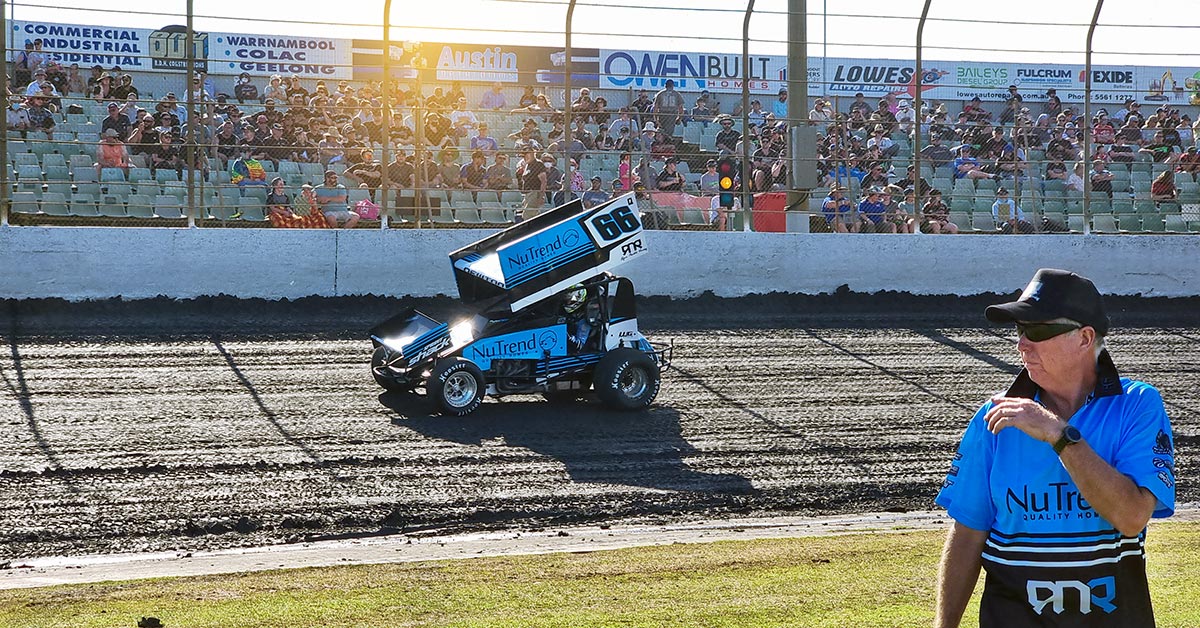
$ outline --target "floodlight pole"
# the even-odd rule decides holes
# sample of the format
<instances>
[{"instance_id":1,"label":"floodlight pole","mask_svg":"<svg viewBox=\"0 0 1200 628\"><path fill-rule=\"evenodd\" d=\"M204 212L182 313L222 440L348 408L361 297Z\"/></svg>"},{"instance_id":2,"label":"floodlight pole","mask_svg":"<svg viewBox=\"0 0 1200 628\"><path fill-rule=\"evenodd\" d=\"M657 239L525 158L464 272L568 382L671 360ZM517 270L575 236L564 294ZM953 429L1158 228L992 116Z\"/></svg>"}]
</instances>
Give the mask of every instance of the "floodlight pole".
<instances>
[{"instance_id":1,"label":"floodlight pole","mask_svg":"<svg viewBox=\"0 0 1200 628\"><path fill-rule=\"evenodd\" d=\"M749 191L750 173L749 106L750 93L749 84L750 79L749 66L749 30L751 16L754 8L755 0L748 0L744 18L742 38L743 49L742 54L742 130L741 183L742 211L744 219L743 231L748 226L752 226L752 205Z\"/></svg>"},{"instance_id":2,"label":"floodlight pole","mask_svg":"<svg viewBox=\"0 0 1200 628\"><path fill-rule=\"evenodd\" d=\"M807 0L788 0L787 84L788 96L787 112L785 121L789 130L801 125L807 125L808 63L807 47L808 43L807 28ZM793 130L789 132L791 161L790 169L792 182L786 194L786 208L790 209L800 203L801 195L798 189L799 167L802 158L798 153L797 131Z\"/></svg>"},{"instance_id":3,"label":"floodlight pole","mask_svg":"<svg viewBox=\"0 0 1200 628\"><path fill-rule=\"evenodd\" d=\"M0 0L0 93L8 94L8 65L7 61L8 47L8 32L9 26L4 15L5 0ZM0 169L0 227L8 227L9 202L9 177L10 169L6 165ZM7 132L0 133L0 155L7 156ZM7 101L3 104L8 108L9 104Z\"/></svg>"},{"instance_id":4,"label":"floodlight pole","mask_svg":"<svg viewBox=\"0 0 1200 628\"><path fill-rule=\"evenodd\" d=\"M392 113L390 105L390 16L392 0L384 0L383 18L382 22L383 56L381 65L383 74L381 91L382 137L380 161L381 165L380 196L379 202L381 209L380 215L381 229L386 230L388 226L388 214L390 191L389 171L390 125Z\"/></svg>"},{"instance_id":5,"label":"floodlight pole","mask_svg":"<svg viewBox=\"0 0 1200 628\"><path fill-rule=\"evenodd\" d=\"M187 124L187 141L184 148L185 156L187 163L186 175L187 197L187 228L196 228L196 204L195 176L197 147L196 128L195 90L192 86L195 73L194 1L187 0L186 7L186 18L187 22L185 43L187 54L185 65L185 71L184 90L186 90Z\"/></svg>"},{"instance_id":6,"label":"floodlight pole","mask_svg":"<svg viewBox=\"0 0 1200 628\"><path fill-rule=\"evenodd\" d=\"M1083 132L1083 162L1085 169L1083 180L1084 191L1083 204L1084 234L1091 234L1090 223L1091 214L1090 207L1090 197L1092 189L1090 168L1091 164L1091 148L1092 144L1091 131L1092 69L1093 37L1103 5L1104 0L1097 0L1086 38L1085 63L1085 83L1084 124L1089 126ZM1078 130L1081 125L1076 125Z\"/></svg>"},{"instance_id":7,"label":"floodlight pole","mask_svg":"<svg viewBox=\"0 0 1200 628\"><path fill-rule=\"evenodd\" d=\"M577 0L569 0L566 13L565 28L564 93L564 108L563 117L564 121L563 150L563 166L561 170L563 177L561 188L563 192L562 199L565 204L569 200L571 183L573 179L573 175L570 170L570 149L572 142L572 42L573 15Z\"/></svg>"},{"instance_id":8,"label":"floodlight pole","mask_svg":"<svg viewBox=\"0 0 1200 628\"><path fill-rule=\"evenodd\" d=\"M923 34L932 0L925 0L917 28L916 35L914 78L914 93L913 102L915 121L913 144L914 190L915 188L914 207L914 219L917 227L913 230L914 235L919 235L923 206L921 185L921 155L924 123L922 111L923 76Z\"/></svg>"}]
</instances>

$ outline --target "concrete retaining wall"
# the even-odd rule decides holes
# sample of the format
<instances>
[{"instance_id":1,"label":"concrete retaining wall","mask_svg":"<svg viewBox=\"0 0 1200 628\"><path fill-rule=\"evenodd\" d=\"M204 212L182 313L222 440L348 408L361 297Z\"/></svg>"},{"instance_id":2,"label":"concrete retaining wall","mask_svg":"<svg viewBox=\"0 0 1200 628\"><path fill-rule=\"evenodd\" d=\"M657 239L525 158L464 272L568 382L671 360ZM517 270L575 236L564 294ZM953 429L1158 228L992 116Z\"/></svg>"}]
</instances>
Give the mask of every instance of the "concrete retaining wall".
<instances>
[{"instance_id":1,"label":"concrete retaining wall","mask_svg":"<svg viewBox=\"0 0 1200 628\"><path fill-rule=\"evenodd\" d=\"M833 291L845 283L853 292L904 291L916 294L953 294L1006 293L1022 288L1039 266L1067 268L1091 277L1108 294L1159 296L1200 296L1200 236L921 236L684 232L647 232L650 253L637 259L623 270L637 283L639 294L687 297L709 291L724 297L773 292L814 294ZM220 294L271 299L346 295L427 296L456 293L447 253L489 233L478 230L335 231L329 230L0 227L0 297L16 299L58 297L70 300L167 297L184 298Z\"/></svg>"}]
</instances>

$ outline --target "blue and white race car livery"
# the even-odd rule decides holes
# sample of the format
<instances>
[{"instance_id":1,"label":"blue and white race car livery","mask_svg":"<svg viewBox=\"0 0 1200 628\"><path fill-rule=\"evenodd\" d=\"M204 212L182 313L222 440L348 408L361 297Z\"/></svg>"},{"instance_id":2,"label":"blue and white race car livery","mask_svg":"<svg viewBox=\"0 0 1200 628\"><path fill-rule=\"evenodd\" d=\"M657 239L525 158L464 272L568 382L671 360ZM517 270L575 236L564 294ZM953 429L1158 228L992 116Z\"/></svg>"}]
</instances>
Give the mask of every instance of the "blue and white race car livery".
<instances>
[{"instance_id":1,"label":"blue and white race car livery","mask_svg":"<svg viewBox=\"0 0 1200 628\"><path fill-rule=\"evenodd\" d=\"M389 391L410 392L422 386L443 413L463 416L477 408L485 395L540 393L550 398L579 397L591 390L608 405L628 411L647 407L658 393L662 371L669 366L670 349L656 349L638 330L632 282L608 272L647 250L634 194L624 195L588 210L577 200L495 234L449 254L462 301L477 311L475 315L449 325L409 309L370 330L374 351L371 367L374 380Z\"/></svg>"}]
</instances>

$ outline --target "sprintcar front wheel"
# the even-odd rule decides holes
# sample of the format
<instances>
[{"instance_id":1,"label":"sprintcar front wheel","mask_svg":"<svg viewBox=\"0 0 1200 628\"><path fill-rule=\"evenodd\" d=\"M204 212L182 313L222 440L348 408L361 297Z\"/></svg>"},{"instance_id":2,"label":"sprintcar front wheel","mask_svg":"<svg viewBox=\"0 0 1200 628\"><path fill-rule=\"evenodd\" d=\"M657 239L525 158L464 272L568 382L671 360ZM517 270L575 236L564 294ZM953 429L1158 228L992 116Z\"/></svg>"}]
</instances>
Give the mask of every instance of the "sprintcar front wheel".
<instances>
[{"instance_id":1,"label":"sprintcar front wheel","mask_svg":"<svg viewBox=\"0 0 1200 628\"><path fill-rule=\"evenodd\" d=\"M460 357L442 359L436 363L426 383L426 392L441 413L456 416L464 416L474 411L481 404L486 388L482 373L473 362Z\"/></svg>"},{"instance_id":2,"label":"sprintcar front wheel","mask_svg":"<svg viewBox=\"0 0 1200 628\"><path fill-rule=\"evenodd\" d=\"M594 387L597 395L602 402L615 409L628 411L644 409L649 406L659 392L661 381L660 369L655 361L644 352L625 347L615 349L603 357L597 365L594 374Z\"/></svg>"}]
</instances>

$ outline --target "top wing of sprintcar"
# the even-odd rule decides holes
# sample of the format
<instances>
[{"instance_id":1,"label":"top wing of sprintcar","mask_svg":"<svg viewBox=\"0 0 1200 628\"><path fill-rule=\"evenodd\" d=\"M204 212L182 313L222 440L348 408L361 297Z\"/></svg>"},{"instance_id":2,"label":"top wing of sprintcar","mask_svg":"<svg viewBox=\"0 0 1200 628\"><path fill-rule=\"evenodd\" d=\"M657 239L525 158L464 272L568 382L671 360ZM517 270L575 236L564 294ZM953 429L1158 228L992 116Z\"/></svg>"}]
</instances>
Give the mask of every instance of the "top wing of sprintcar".
<instances>
[{"instance_id":1,"label":"top wing of sprintcar","mask_svg":"<svg viewBox=\"0 0 1200 628\"><path fill-rule=\"evenodd\" d=\"M629 193L587 210L580 200L575 200L471 244L450 254L461 301L483 310L516 312L558 293L569 286L613 269L647 250L642 231L641 216L633 193Z\"/></svg>"}]
</instances>

